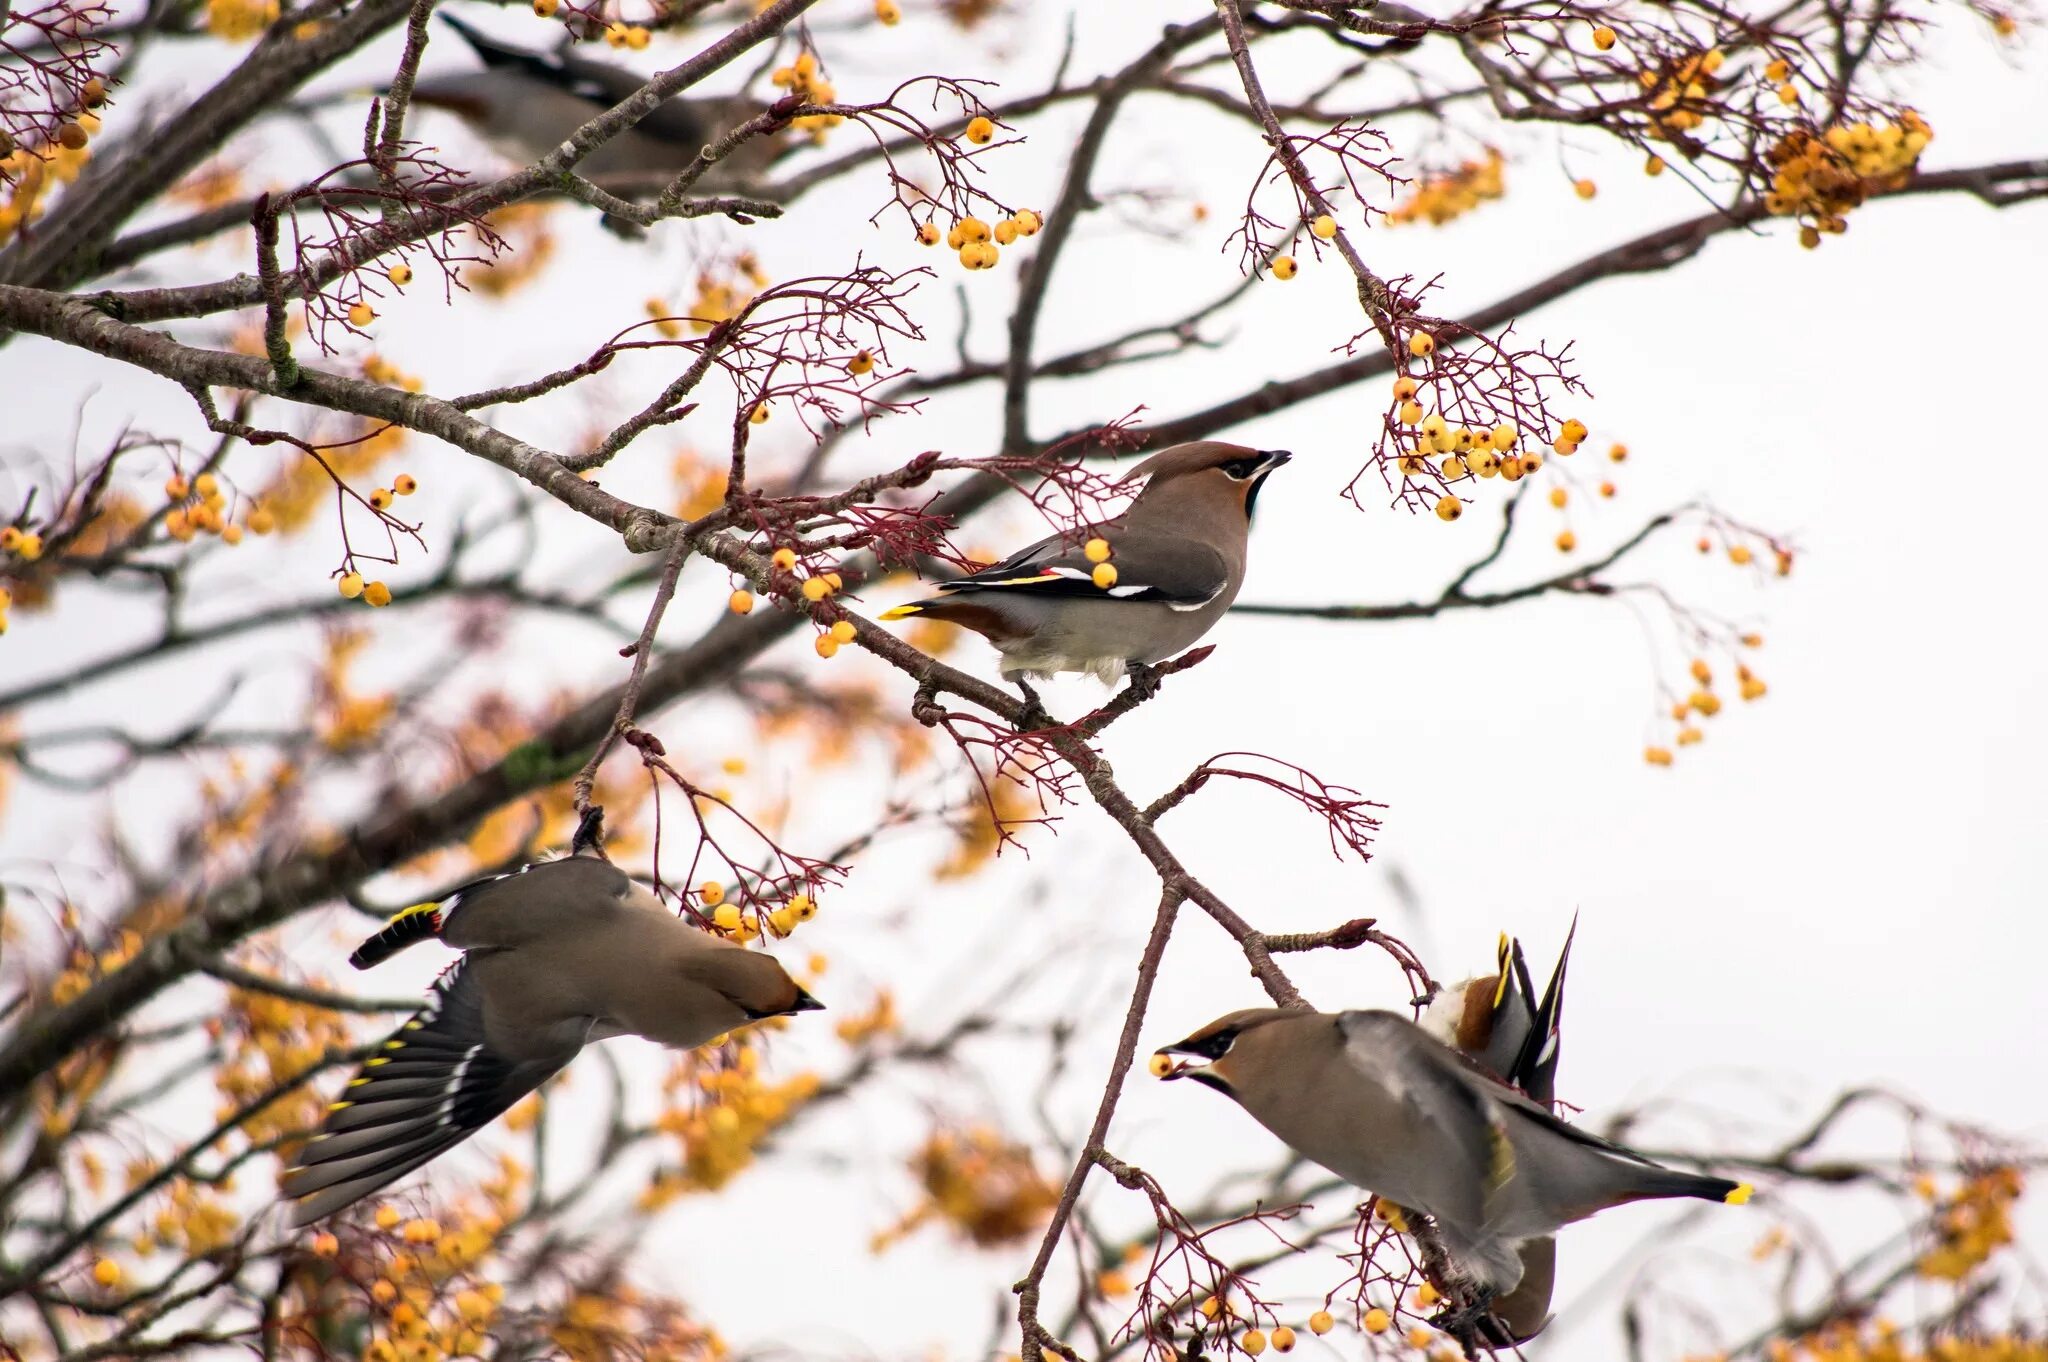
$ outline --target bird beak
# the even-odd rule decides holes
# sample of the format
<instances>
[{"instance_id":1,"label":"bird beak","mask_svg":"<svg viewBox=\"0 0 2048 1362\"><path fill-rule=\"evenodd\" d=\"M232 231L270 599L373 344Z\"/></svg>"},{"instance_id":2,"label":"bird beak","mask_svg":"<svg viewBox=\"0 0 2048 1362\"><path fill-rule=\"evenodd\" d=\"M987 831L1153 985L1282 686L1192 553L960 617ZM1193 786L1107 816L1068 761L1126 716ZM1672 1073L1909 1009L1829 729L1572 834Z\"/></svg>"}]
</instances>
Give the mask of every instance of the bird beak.
<instances>
[{"instance_id":1,"label":"bird beak","mask_svg":"<svg viewBox=\"0 0 2048 1362\"><path fill-rule=\"evenodd\" d=\"M800 986L796 992L796 998L788 1010L789 1013L818 1010L825 1010L825 1005L817 1000Z\"/></svg>"},{"instance_id":2,"label":"bird beak","mask_svg":"<svg viewBox=\"0 0 2048 1362\"><path fill-rule=\"evenodd\" d=\"M1265 461L1260 470L1260 477L1268 474L1291 461L1293 456L1290 451L1280 450L1262 451L1265 457Z\"/></svg>"},{"instance_id":3,"label":"bird beak","mask_svg":"<svg viewBox=\"0 0 2048 1362\"><path fill-rule=\"evenodd\" d=\"M1198 1074L1206 1069L1206 1063L1175 1057L1187 1053L1181 1045L1163 1047L1153 1055L1150 1065L1150 1070L1154 1076L1164 1081L1169 1081Z\"/></svg>"}]
</instances>

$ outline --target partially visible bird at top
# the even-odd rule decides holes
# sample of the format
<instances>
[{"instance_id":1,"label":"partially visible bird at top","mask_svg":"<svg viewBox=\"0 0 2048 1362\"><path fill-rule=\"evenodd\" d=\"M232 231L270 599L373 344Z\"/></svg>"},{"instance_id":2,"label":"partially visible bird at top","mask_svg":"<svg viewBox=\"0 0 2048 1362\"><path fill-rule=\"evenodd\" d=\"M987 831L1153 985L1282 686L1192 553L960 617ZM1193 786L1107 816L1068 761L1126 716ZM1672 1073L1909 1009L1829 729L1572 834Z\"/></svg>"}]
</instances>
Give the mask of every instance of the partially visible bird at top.
<instances>
[{"instance_id":1,"label":"partially visible bird at top","mask_svg":"<svg viewBox=\"0 0 2048 1362\"><path fill-rule=\"evenodd\" d=\"M883 612L883 621L925 615L980 632L1001 652L1001 674L1018 684L1036 707L1027 679L1069 672L1092 673L1107 685L1128 673L1133 684L1148 689L1157 682L1151 667L1198 642L1231 606L1245 578L1250 520L1264 480L1293 456L1288 452L1207 441L1170 446L1140 463L1120 482L1144 484L1122 516L1038 540L991 567L939 586L936 595Z\"/></svg>"},{"instance_id":2,"label":"partially visible bird at top","mask_svg":"<svg viewBox=\"0 0 2048 1362\"><path fill-rule=\"evenodd\" d=\"M760 1020L822 1008L773 958L694 927L668 910L648 889L597 855L577 854L464 886L444 899L407 908L350 955L351 965L364 970L431 936L465 953L439 977L425 1006L367 1059L279 1183L300 1226L333 1214L430 1161L475 1133L568 1064L587 1043L630 1033L676 1049L690 1049Z\"/></svg>"},{"instance_id":3,"label":"partially visible bird at top","mask_svg":"<svg viewBox=\"0 0 2048 1362\"><path fill-rule=\"evenodd\" d=\"M1563 986L1576 925L1575 919L1540 1001L1535 993L1520 941L1504 933L1499 937L1495 973L1454 984L1436 997L1420 1020L1423 1028L1483 1066L1488 1072L1554 1110L1556 1073L1561 1053ZM1555 1236L1543 1235L1524 1241L1517 1249L1523 1271L1517 1286L1491 1302L1489 1318L1479 1325L1488 1343L1515 1347L1529 1341L1549 1323L1556 1264Z\"/></svg>"},{"instance_id":4,"label":"partially visible bird at top","mask_svg":"<svg viewBox=\"0 0 2048 1362\"><path fill-rule=\"evenodd\" d=\"M647 82L646 74L585 56L570 46L558 52L538 52L504 43L444 11L439 17L461 37L483 62L482 70L421 75L413 89L415 103L456 114L498 152L524 166L554 151L585 123L627 98ZM704 148L764 107L743 99L678 96L663 102L631 128L606 141L578 163L577 173L592 179L629 175L673 177L687 168ZM743 192L759 186L769 166L789 148L787 136L763 133L749 138L705 173L694 188L706 192Z\"/></svg>"},{"instance_id":5,"label":"partially visible bird at top","mask_svg":"<svg viewBox=\"0 0 2048 1362\"><path fill-rule=\"evenodd\" d=\"M1188 1078L1226 1094L1293 1150L1363 1190L1431 1217L1468 1304L1440 1322L1470 1345L1497 1301L1515 1291L1525 1274L1521 1249L1572 1222L1634 1200L1686 1197L1741 1204L1752 1194L1748 1184L1672 1169L1566 1123L1399 1014L1383 1011L1319 1012L1266 1008L1229 1013L1158 1053L1153 1071L1166 1079Z\"/></svg>"}]
</instances>

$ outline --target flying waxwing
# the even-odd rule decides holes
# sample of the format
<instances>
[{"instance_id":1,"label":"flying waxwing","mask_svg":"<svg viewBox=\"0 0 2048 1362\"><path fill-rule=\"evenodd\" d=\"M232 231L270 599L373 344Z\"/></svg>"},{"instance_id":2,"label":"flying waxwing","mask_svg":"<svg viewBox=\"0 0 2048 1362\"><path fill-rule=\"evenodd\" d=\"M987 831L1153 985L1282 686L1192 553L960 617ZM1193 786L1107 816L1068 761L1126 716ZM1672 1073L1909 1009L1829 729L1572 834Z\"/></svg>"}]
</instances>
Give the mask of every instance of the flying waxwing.
<instances>
[{"instance_id":1,"label":"flying waxwing","mask_svg":"<svg viewBox=\"0 0 2048 1362\"><path fill-rule=\"evenodd\" d=\"M509 46L445 12L440 15L484 63L484 70L421 76L414 85L413 102L455 114L507 158L526 165L555 150L581 126L637 91L648 77L629 69L583 56L573 49L545 53ZM679 97L664 102L629 129L606 141L578 163L577 172L591 179L635 173L674 176L689 166L702 148L741 123L751 112L743 101ZM698 186L729 189L757 181L787 146L784 137L764 135L750 138L708 171Z\"/></svg>"},{"instance_id":2,"label":"flying waxwing","mask_svg":"<svg viewBox=\"0 0 2048 1362\"><path fill-rule=\"evenodd\" d=\"M1543 1106L1501 1084L1406 1017L1387 1011L1318 1012L1257 1008L1228 1014L1159 1053L1196 1059L1156 1068L1166 1079L1187 1077L1225 1093L1292 1149L1354 1185L1432 1218L1459 1276L1475 1288L1475 1321L1497 1297L1514 1291L1525 1271L1517 1248L1606 1208L1641 1199L1693 1197L1739 1204L1750 1196L1748 1184L1672 1170L1565 1123Z\"/></svg>"},{"instance_id":3,"label":"flying waxwing","mask_svg":"<svg viewBox=\"0 0 2048 1362\"><path fill-rule=\"evenodd\" d=\"M1179 653L1199 640L1228 609L1244 581L1250 517L1264 479L1292 457L1287 451L1261 451L1217 441L1173 445L1144 461L1121 481L1144 480L1144 486L1123 516L1039 540L992 567L940 586L937 596L886 611L882 620L924 615L958 624L983 634L1002 654L1001 672L1009 680L1085 671L1108 683Z\"/></svg>"},{"instance_id":4,"label":"flying waxwing","mask_svg":"<svg viewBox=\"0 0 2048 1362\"><path fill-rule=\"evenodd\" d=\"M349 963L363 970L430 936L465 952L437 981L426 1004L368 1059L280 1182L299 1226L332 1214L428 1162L473 1134L569 1063L588 1042L631 1033L677 1049L692 1048L759 1020L822 1008L774 959L697 929L667 910L649 890L597 856L575 855L467 885L441 901L406 908L352 954Z\"/></svg>"},{"instance_id":5,"label":"flying waxwing","mask_svg":"<svg viewBox=\"0 0 2048 1362\"><path fill-rule=\"evenodd\" d=\"M1499 940L1495 973L1457 983L1438 995L1420 1020L1423 1028L1547 1108L1554 1108L1555 1078L1560 1055L1562 992L1576 920L1539 1002L1520 943L1504 933ZM1530 1340L1548 1323L1555 1271L1555 1239L1549 1235L1526 1240L1518 1249L1524 1273L1514 1289L1491 1302L1489 1322L1482 1326L1489 1343L1516 1347Z\"/></svg>"}]
</instances>

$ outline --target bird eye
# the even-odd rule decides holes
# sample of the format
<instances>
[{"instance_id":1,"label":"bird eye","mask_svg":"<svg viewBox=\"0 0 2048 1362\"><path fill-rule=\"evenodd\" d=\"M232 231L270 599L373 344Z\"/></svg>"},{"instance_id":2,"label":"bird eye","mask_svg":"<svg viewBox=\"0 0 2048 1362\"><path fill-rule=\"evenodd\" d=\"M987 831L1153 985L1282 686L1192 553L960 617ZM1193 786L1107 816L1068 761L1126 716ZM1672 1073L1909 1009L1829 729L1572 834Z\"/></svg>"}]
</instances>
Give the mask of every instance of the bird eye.
<instances>
[{"instance_id":1,"label":"bird eye","mask_svg":"<svg viewBox=\"0 0 2048 1362\"><path fill-rule=\"evenodd\" d=\"M1255 476L1266 463L1263 455L1238 458L1224 462L1221 467L1232 480L1247 480Z\"/></svg>"}]
</instances>

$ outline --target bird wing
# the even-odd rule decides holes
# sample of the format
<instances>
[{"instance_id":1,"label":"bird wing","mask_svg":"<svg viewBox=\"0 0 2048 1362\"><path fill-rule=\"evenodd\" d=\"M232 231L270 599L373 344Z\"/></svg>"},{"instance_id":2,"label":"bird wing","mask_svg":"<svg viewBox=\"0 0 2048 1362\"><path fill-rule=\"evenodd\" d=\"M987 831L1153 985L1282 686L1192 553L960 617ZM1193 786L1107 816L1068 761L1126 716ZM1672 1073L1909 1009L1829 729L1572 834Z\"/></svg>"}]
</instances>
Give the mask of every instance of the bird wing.
<instances>
[{"instance_id":1,"label":"bird wing","mask_svg":"<svg viewBox=\"0 0 2048 1362\"><path fill-rule=\"evenodd\" d=\"M1536 1007L1530 1030L1507 1072L1509 1079L1536 1101L1548 1107L1554 1102L1555 1078L1560 1056L1563 989L1569 956L1576 929L1576 916L1541 1000Z\"/></svg>"},{"instance_id":2,"label":"bird wing","mask_svg":"<svg viewBox=\"0 0 2048 1362\"><path fill-rule=\"evenodd\" d=\"M530 1057L515 1058L496 1052L486 1038L483 990L467 959L458 961L440 976L426 1005L394 1033L361 1068L280 1181L281 1193L295 1201L293 1224L305 1225L342 1209L444 1153L498 1116L567 1064L583 1045L589 1020L558 1029L557 1043Z\"/></svg>"},{"instance_id":3,"label":"bird wing","mask_svg":"<svg viewBox=\"0 0 2048 1362\"><path fill-rule=\"evenodd\" d=\"M1534 1026L1536 1001L1521 942L1504 934L1501 939L1489 1037L1483 1052L1475 1056L1490 1070L1507 1082L1522 1086L1514 1067Z\"/></svg>"},{"instance_id":4,"label":"bird wing","mask_svg":"<svg viewBox=\"0 0 2048 1362\"><path fill-rule=\"evenodd\" d=\"M589 931L612 919L622 909L632 884L626 873L597 856L580 855L533 863L513 872L472 882L440 902L440 937L461 950L521 947L563 931Z\"/></svg>"},{"instance_id":5,"label":"bird wing","mask_svg":"<svg viewBox=\"0 0 2048 1362\"><path fill-rule=\"evenodd\" d=\"M1442 1044L1404 1017L1385 1011L1349 1011L1339 1016L1346 1060L1371 1081L1383 1086L1441 1136L1442 1149L1417 1152L1422 1158L1453 1159L1458 1166L1431 1180L1443 1190L1426 1211L1462 1226L1475 1228L1486 1224L1488 1202L1513 1175L1513 1153L1479 1083L1498 1087L1460 1053Z\"/></svg>"},{"instance_id":6,"label":"bird wing","mask_svg":"<svg viewBox=\"0 0 2048 1362\"><path fill-rule=\"evenodd\" d=\"M1053 535L1034 543L996 565L939 587L941 594L992 589L1034 597L1084 597L1159 602L1183 610L1196 609L1214 599L1228 583L1228 565L1219 550L1198 541L1155 531L1134 531L1112 526L1093 527L1081 537ZM1105 590L1093 582L1096 565L1087 558L1083 545L1099 531L1112 547L1110 562L1117 574L1115 584Z\"/></svg>"}]
</instances>

